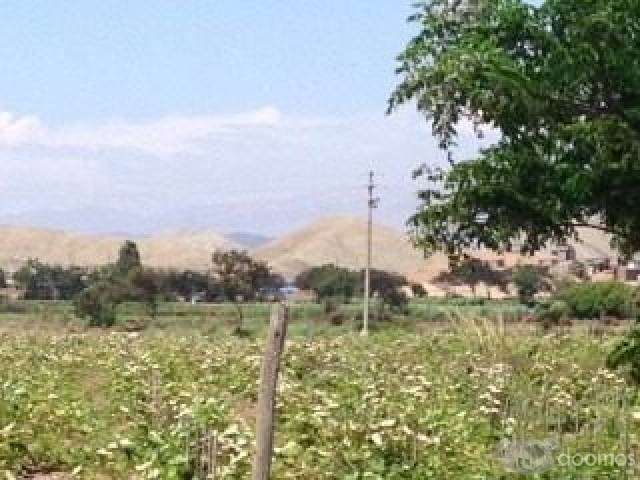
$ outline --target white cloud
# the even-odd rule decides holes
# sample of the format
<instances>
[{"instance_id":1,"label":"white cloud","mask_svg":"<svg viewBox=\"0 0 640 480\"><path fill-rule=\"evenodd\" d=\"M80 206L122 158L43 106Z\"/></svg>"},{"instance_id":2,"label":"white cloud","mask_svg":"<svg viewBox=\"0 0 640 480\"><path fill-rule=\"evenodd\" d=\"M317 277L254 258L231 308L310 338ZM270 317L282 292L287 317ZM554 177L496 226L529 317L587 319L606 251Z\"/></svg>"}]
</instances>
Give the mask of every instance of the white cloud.
<instances>
[{"instance_id":1,"label":"white cloud","mask_svg":"<svg viewBox=\"0 0 640 480\"><path fill-rule=\"evenodd\" d=\"M0 145L15 146L33 141L39 134L42 128L40 121L35 116L18 116L9 112L0 112Z\"/></svg>"},{"instance_id":2,"label":"white cloud","mask_svg":"<svg viewBox=\"0 0 640 480\"><path fill-rule=\"evenodd\" d=\"M0 148L39 147L58 149L73 148L97 153L113 150L131 150L152 156L168 157L181 154L193 155L209 154L214 143L234 140L244 143L260 143L261 149L267 141L301 144L311 142L318 143L334 143L337 135L343 147L371 153L381 146L388 144L392 137L408 139L408 131L414 135L413 140L424 144L424 137L430 137L426 123L415 115L399 114L386 119L383 115L361 115L349 117L317 117L285 115L275 107L267 106L256 110L236 114L186 115L172 115L149 121L110 121L98 124L84 124L80 123L56 126L47 125L35 116L22 116L7 112L0 112ZM458 127L461 143L475 139L476 132L470 122L462 121ZM494 131L490 127L487 132L489 137L496 138ZM424 136L414 134L418 131L423 132Z\"/></svg>"},{"instance_id":3,"label":"white cloud","mask_svg":"<svg viewBox=\"0 0 640 480\"><path fill-rule=\"evenodd\" d=\"M7 112L0 112L0 146L11 147L23 146L66 147L94 150L113 149L130 149L161 156L183 153L196 153L202 150L201 145L217 135L231 135L251 130L277 127L282 125L283 116L275 107L266 107L253 111L239 114L221 115L170 116L147 122L118 122L114 121L96 125L85 125L79 124L56 127L44 125L36 116L20 116Z\"/></svg>"},{"instance_id":4,"label":"white cloud","mask_svg":"<svg viewBox=\"0 0 640 480\"><path fill-rule=\"evenodd\" d=\"M97 124L47 125L36 117L0 113L0 189L10 202L0 203L0 216L22 212L21 221L26 224L48 216L50 208L70 213L80 211L87 227L115 231L129 227L101 214L87 214L87 207L97 206L122 212L143 213L153 220L152 225L180 226L207 225L223 230L276 231L327 214L364 213L367 172L375 168L382 201L377 215L401 225L418 203L414 192L420 186L411 180L412 169L424 162L446 164L446 154L439 150L424 119L410 109L388 118L381 112L338 117L295 116L283 113L272 106L253 111L227 115L173 115L149 121L114 121ZM476 153L479 143L467 126L460 128L458 159L466 158ZM142 231L153 226L140 224L138 228Z\"/></svg>"}]
</instances>

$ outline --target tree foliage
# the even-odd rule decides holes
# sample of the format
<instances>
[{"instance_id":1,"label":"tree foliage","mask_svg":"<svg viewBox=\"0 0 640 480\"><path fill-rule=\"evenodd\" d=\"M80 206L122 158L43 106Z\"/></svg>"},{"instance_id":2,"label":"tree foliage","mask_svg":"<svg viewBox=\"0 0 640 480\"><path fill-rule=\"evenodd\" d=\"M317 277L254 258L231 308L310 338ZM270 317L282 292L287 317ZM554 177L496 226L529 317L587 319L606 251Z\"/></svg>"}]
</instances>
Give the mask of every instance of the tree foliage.
<instances>
[{"instance_id":1,"label":"tree foliage","mask_svg":"<svg viewBox=\"0 0 640 480\"><path fill-rule=\"evenodd\" d=\"M118 259L115 266L118 274L125 275L133 269L140 268L142 265L140 255L137 245L135 242L128 240L120 247L119 252Z\"/></svg>"},{"instance_id":2,"label":"tree foliage","mask_svg":"<svg viewBox=\"0 0 640 480\"><path fill-rule=\"evenodd\" d=\"M540 269L533 266L521 266L516 268L513 274L513 281L517 289L518 297L521 303L528 305L534 304L535 299L535 295L546 288L545 278L544 274Z\"/></svg>"},{"instance_id":3,"label":"tree foliage","mask_svg":"<svg viewBox=\"0 0 640 480\"><path fill-rule=\"evenodd\" d=\"M319 300L338 299L344 302L348 302L356 295L362 296L364 292L364 271L356 271L331 264L321 266L312 267L300 273L297 277L295 283L298 288L312 290L317 294ZM372 294L380 297L382 306L388 306L395 311L406 311L408 300L407 295L402 291L402 287L409 285L408 279L401 275L377 269L371 269L370 276L370 289Z\"/></svg>"},{"instance_id":4,"label":"tree foliage","mask_svg":"<svg viewBox=\"0 0 640 480\"><path fill-rule=\"evenodd\" d=\"M412 283L410 287L412 292L413 297L422 298L428 296L428 293L424 286L418 283Z\"/></svg>"},{"instance_id":5,"label":"tree foliage","mask_svg":"<svg viewBox=\"0 0 640 480\"><path fill-rule=\"evenodd\" d=\"M213 277L224 299L233 302L236 306L238 313L238 330L239 334L243 329L243 315L241 303L255 299L260 289L267 288L272 280L273 276L267 263L253 259L246 251L232 249L228 251L219 250L214 252L212 256L212 269Z\"/></svg>"},{"instance_id":6,"label":"tree foliage","mask_svg":"<svg viewBox=\"0 0 640 480\"><path fill-rule=\"evenodd\" d=\"M89 319L89 325L96 327L111 327L116 323L117 307L124 302L139 302L145 305L152 318L156 315L158 302L161 300L162 294L158 273L141 265L137 246L134 242L128 241L121 247L118 260L114 265L105 266L93 272L91 285L79 293L74 299L74 306L77 317Z\"/></svg>"},{"instance_id":7,"label":"tree foliage","mask_svg":"<svg viewBox=\"0 0 640 480\"><path fill-rule=\"evenodd\" d=\"M38 260L30 259L19 270L14 273L14 279L19 287L24 290L24 297L28 300L69 300L83 290L88 286L88 273L86 269L79 267L65 267L58 265L52 265L44 264Z\"/></svg>"},{"instance_id":8,"label":"tree foliage","mask_svg":"<svg viewBox=\"0 0 640 480\"><path fill-rule=\"evenodd\" d=\"M640 305L640 296L637 289L624 283L615 281L608 281L604 282L591 282L576 284L556 292L556 298L567 303L573 317L581 319L596 319L602 317L612 317L621 319L630 318L638 314Z\"/></svg>"},{"instance_id":9,"label":"tree foliage","mask_svg":"<svg viewBox=\"0 0 640 480\"><path fill-rule=\"evenodd\" d=\"M360 274L346 268L330 264L321 266L312 267L302 272L296 277L295 284L298 288L306 290L313 290L316 294L319 300L325 300L331 298L339 298L343 301L348 303L356 293L360 282Z\"/></svg>"},{"instance_id":10,"label":"tree foliage","mask_svg":"<svg viewBox=\"0 0 640 480\"><path fill-rule=\"evenodd\" d=\"M408 281L404 276L394 273L376 269L372 269L370 275L371 292L378 296L381 301L381 308L388 306L393 312L406 314L408 311L408 306L409 298L401 288L409 285ZM364 286L362 283L360 290L361 293L364 293ZM360 277L361 279L364 275L363 273Z\"/></svg>"},{"instance_id":11,"label":"tree foliage","mask_svg":"<svg viewBox=\"0 0 640 480\"><path fill-rule=\"evenodd\" d=\"M272 276L269 266L264 262L255 260L245 251L232 249L228 251L219 250L213 253L212 260L213 264L212 273L225 299L229 301L247 301L255 299L259 290L268 286Z\"/></svg>"},{"instance_id":12,"label":"tree foliage","mask_svg":"<svg viewBox=\"0 0 640 480\"><path fill-rule=\"evenodd\" d=\"M138 302L144 304L150 316L155 319L159 302L164 299L161 288L161 277L152 269L140 266L132 268L119 282L116 282L116 287L120 287L119 298L123 301L127 301Z\"/></svg>"},{"instance_id":13,"label":"tree foliage","mask_svg":"<svg viewBox=\"0 0 640 480\"><path fill-rule=\"evenodd\" d=\"M635 327L623 340L618 343L607 359L607 366L612 369L617 369L623 367L627 367L632 381L637 384L640 384L640 328Z\"/></svg>"},{"instance_id":14,"label":"tree foliage","mask_svg":"<svg viewBox=\"0 0 640 480\"><path fill-rule=\"evenodd\" d=\"M119 291L115 289L113 283L106 281L101 281L86 289L74 298L74 307L76 315L80 318L87 318L89 321L89 326L107 328L113 326L116 322L116 312L118 304L122 301L118 295Z\"/></svg>"},{"instance_id":15,"label":"tree foliage","mask_svg":"<svg viewBox=\"0 0 640 480\"><path fill-rule=\"evenodd\" d=\"M441 169L423 166L416 173L425 177L428 186L421 192L422 206L411 220L417 242L427 250L443 249L452 254L479 243L494 249L534 251L548 243L575 236L577 227L590 226L613 234L614 243L626 254L640 249L640 105L640 1L634 0L547 0L537 7L523 0L421 0L411 21L421 29L398 58L401 81L390 98L389 111L412 100L431 122L442 148L450 150L450 169ZM458 162L451 153L461 128L468 124L496 129L501 139L471 160Z\"/></svg>"},{"instance_id":16,"label":"tree foliage","mask_svg":"<svg viewBox=\"0 0 640 480\"><path fill-rule=\"evenodd\" d=\"M449 270L439 273L435 280L439 282L455 285L469 285L475 297L478 284L484 284L490 286L496 286L506 293L508 290L508 286L511 279L511 273L506 270L492 268L488 261L479 259L466 254L462 255L449 257Z\"/></svg>"},{"instance_id":17,"label":"tree foliage","mask_svg":"<svg viewBox=\"0 0 640 480\"><path fill-rule=\"evenodd\" d=\"M156 272L164 296L174 299L179 298L189 300L196 296L200 296L207 300L213 300L221 295L221 293L213 280L207 273L191 270L180 271L174 270L170 270L165 272Z\"/></svg>"}]
</instances>

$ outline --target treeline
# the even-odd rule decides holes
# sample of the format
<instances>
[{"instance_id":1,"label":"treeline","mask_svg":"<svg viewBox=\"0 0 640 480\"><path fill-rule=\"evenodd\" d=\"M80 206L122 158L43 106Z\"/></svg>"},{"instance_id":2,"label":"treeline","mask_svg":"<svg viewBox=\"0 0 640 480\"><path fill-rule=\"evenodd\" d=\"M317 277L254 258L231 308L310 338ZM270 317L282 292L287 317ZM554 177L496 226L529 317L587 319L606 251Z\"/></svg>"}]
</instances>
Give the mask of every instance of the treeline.
<instances>
[{"instance_id":1,"label":"treeline","mask_svg":"<svg viewBox=\"0 0 640 480\"><path fill-rule=\"evenodd\" d=\"M254 259L245 250L213 251L208 271L182 270L165 270L143 266L136 243L128 240L120 248L116 262L96 268L50 265L37 260L30 260L12 275L13 284L23 292L24 300L58 301L73 301L77 317L88 319L90 326L112 326L116 321L118 306L124 303L133 302L143 304L152 318L156 315L159 304L163 302L180 301L228 302L236 304L239 330L243 328L243 311L241 305L246 302L272 300L280 297L280 289L286 285L284 278L272 272L267 263ZM302 290L313 291L318 301L334 305L348 303L355 297L362 297L364 290L364 272L331 265L309 268L296 277L295 286ZM408 296L404 288L410 286L415 296L426 293L418 286L412 285L401 275L373 269L371 273L371 293L379 306L400 313L408 312ZM6 274L0 270L0 287L6 287L9 282Z\"/></svg>"},{"instance_id":2,"label":"treeline","mask_svg":"<svg viewBox=\"0 0 640 480\"><path fill-rule=\"evenodd\" d=\"M355 297L362 297L364 293L364 272L352 270L331 264L311 268L303 272L296 277L295 284L300 289L314 291L320 301L333 301L337 303L348 303ZM407 278L401 275L373 268L370 273L370 290L373 297L379 299L379 304L389 307L393 312L406 313L408 309L408 290L415 296L425 296L426 292L421 285L410 283Z\"/></svg>"},{"instance_id":3,"label":"treeline","mask_svg":"<svg viewBox=\"0 0 640 480\"><path fill-rule=\"evenodd\" d=\"M12 275L15 286L22 290L25 300L60 300L73 301L77 316L87 318L91 326L110 326L115 323L118 304L129 302L143 303L152 317L156 315L158 303L168 301L189 301L232 302L237 303L266 299L268 295L286 284L281 276L273 273L265 262L254 260L247 252L237 250L217 251L212 254L211 265L207 272L188 270L183 271L155 269L142 265L136 242L128 241L120 247L117 262L96 268L68 267L47 264L36 260L30 260ZM7 287L6 273L0 272L0 285Z\"/></svg>"},{"instance_id":4,"label":"treeline","mask_svg":"<svg viewBox=\"0 0 640 480\"><path fill-rule=\"evenodd\" d=\"M280 288L285 285L284 278L271 272L266 264L252 260L247 253L242 251L216 252L212 255L212 267L207 271L164 269L151 268L142 265L136 243L128 241L121 247L117 261L113 264L94 268L71 266L51 265L35 259L29 260L11 276L0 268L0 288L9 287L11 277L15 286L23 292L24 300L72 300L83 291L103 281L118 278L124 289L151 291L165 301L190 301L194 299L200 301L220 302L229 300L226 296L230 290L224 286L224 278L238 270L246 268L248 276L253 277L248 288L243 288L241 293L249 300L257 298L261 291ZM217 270L213 264L215 259L223 263ZM226 275L216 275L216 271L226 271Z\"/></svg>"}]
</instances>

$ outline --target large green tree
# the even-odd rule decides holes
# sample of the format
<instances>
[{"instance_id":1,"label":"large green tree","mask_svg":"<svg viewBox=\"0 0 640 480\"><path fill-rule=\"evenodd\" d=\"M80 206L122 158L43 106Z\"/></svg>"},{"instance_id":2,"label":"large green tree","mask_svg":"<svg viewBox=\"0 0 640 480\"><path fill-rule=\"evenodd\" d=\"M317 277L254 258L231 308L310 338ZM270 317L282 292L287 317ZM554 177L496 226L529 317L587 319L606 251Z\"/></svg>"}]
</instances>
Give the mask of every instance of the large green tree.
<instances>
[{"instance_id":1,"label":"large green tree","mask_svg":"<svg viewBox=\"0 0 640 480\"><path fill-rule=\"evenodd\" d=\"M298 288L308 290L313 290L316 294L319 300L325 300L338 297L343 301L348 303L356 293L360 282L360 273L332 264L327 264L320 266L312 267L298 274L295 280L295 284Z\"/></svg>"},{"instance_id":2,"label":"large green tree","mask_svg":"<svg viewBox=\"0 0 640 480\"><path fill-rule=\"evenodd\" d=\"M399 57L400 82L390 100L390 112L411 101L430 121L442 148L449 150L450 167L440 169L425 165L418 171L428 182L421 194L422 205L411 221L418 243L428 250L443 249L452 254L479 243L497 250L518 247L531 253L550 241L561 241L576 235L577 228L587 226L611 233L615 244L626 254L640 249L640 65L640 0L547 0L536 6L523 0L421 0L411 21L421 29ZM453 153L461 124L498 131L500 140L471 159L457 159Z\"/></svg>"},{"instance_id":3,"label":"large green tree","mask_svg":"<svg viewBox=\"0 0 640 480\"><path fill-rule=\"evenodd\" d=\"M138 268L142 265L139 251L136 243L127 239L120 248L116 265L116 269L119 274L125 275L132 270Z\"/></svg>"},{"instance_id":4,"label":"large green tree","mask_svg":"<svg viewBox=\"0 0 640 480\"><path fill-rule=\"evenodd\" d=\"M244 319L241 303L253 300L258 296L260 289L268 287L273 277L269 267L267 263L253 259L248 252L233 249L228 251L222 250L216 250L212 256L212 270L213 278L226 301L232 302L236 307L238 315L237 333L244 331Z\"/></svg>"}]
</instances>

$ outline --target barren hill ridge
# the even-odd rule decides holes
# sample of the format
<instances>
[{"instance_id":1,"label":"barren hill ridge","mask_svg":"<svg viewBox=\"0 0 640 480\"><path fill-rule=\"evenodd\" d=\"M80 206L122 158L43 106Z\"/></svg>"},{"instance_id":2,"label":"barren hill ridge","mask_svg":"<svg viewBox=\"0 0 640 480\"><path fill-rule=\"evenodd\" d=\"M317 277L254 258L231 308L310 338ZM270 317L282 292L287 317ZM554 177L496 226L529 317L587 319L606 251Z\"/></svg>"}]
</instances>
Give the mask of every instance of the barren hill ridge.
<instances>
[{"instance_id":1,"label":"barren hill ridge","mask_svg":"<svg viewBox=\"0 0 640 480\"><path fill-rule=\"evenodd\" d=\"M119 248L126 237L80 234L42 228L5 226L0 228L0 267L15 269L32 257L48 263L66 265L93 266L113 262L117 257ZM164 268L172 267L179 268L204 269L209 265L212 251L218 248L228 248L235 245L223 236L215 233L192 231L176 231L139 239L134 239L139 247L143 262L152 266Z\"/></svg>"},{"instance_id":2,"label":"barren hill ridge","mask_svg":"<svg viewBox=\"0 0 640 480\"><path fill-rule=\"evenodd\" d=\"M354 269L362 269L366 263L367 221L349 217L330 217L318 221L288 235L282 237L255 251L256 256L269 262L275 270L289 277L293 276L308 267L331 263ZM418 270L424 263L423 255L410 244L408 236L404 232L376 224L374 228L372 265L377 268L402 273L409 273Z\"/></svg>"},{"instance_id":3,"label":"barren hill ridge","mask_svg":"<svg viewBox=\"0 0 640 480\"><path fill-rule=\"evenodd\" d=\"M331 217L320 220L290 234L286 235L255 251L256 256L269 262L274 269L290 278L308 267L331 263L355 269L363 268L366 261L366 242L367 226L366 221L357 218L345 217ZM447 257L443 254L435 254L427 258L410 244L408 236L405 232L376 224L373 234L373 267L404 274L416 281L430 281L442 273L448 271L449 265ZM584 229L579 232L581 241L570 242L576 251L576 255L579 260L585 260L593 258L614 257L616 252L610 247L609 237L595 230ZM515 265L519 263L536 263L540 258L551 256L551 247L533 257L523 257L516 253L501 255L482 249L470 252L474 257L487 260L503 259L507 265Z\"/></svg>"},{"instance_id":4,"label":"barren hill ridge","mask_svg":"<svg viewBox=\"0 0 640 480\"><path fill-rule=\"evenodd\" d=\"M355 269L363 269L366 260L367 221L350 217L331 217L322 219L253 250L254 256L267 261L278 272L290 278L308 267L332 263ZM119 247L126 238L118 235L107 236L70 233L58 230L28 227L0 226L0 267L12 269L21 266L28 258L37 258L47 263L88 266L104 264L115 260ZM135 240L138 244L144 263L154 267L204 270L209 266L212 251L219 248L239 248L237 243L222 235L210 231L177 230ZM373 267L404 274L419 281L428 281L449 268L445 255L434 255L427 259L411 245L406 232L375 224L373 240ZM581 233L582 243L573 242L579 259L615 256L606 236L593 230L586 230ZM474 256L488 260L497 257L494 253L480 250L473 252ZM509 264L521 262L519 254L504 255ZM542 257L550 252L541 252Z\"/></svg>"}]
</instances>

